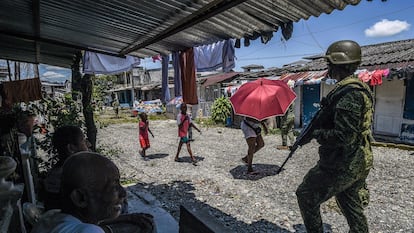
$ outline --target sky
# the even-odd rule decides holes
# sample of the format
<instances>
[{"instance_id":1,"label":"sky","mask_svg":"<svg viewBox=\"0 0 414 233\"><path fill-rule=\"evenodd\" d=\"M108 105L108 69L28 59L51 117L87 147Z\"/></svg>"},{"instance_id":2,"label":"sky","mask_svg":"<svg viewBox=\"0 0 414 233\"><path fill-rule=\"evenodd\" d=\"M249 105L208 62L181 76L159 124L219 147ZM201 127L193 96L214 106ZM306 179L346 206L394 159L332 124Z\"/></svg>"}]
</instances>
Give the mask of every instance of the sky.
<instances>
[{"instance_id":1,"label":"sky","mask_svg":"<svg viewBox=\"0 0 414 233\"><path fill-rule=\"evenodd\" d=\"M272 39L266 44L262 44L259 39L251 42L249 47L244 47L242 39L241 44L242 48L236 49L236 71L242 71L242 66L253 64L261 65L266 68L275 67L279 67L300 60L304 57L324 53L329 45L338 40L343 40L347 39L355 41L361 45L370 45L380 43L409 39L414 39L414 1L410 0L388 0L384 2L380 0L363 0L356 6L348 5L343 11L335 10L330 14L323 14L318 17L311 16L308 20L301 20L294 23L292 37L287 41L282 40L281 30L275 32ZM41 65L40 70L42 79L55 80L64 80L70 76L70 70L61 68ZM142 67L149 69L162 67L159 61L154 63L151 58L141 60Z\"/></svg>"}]
</instances>

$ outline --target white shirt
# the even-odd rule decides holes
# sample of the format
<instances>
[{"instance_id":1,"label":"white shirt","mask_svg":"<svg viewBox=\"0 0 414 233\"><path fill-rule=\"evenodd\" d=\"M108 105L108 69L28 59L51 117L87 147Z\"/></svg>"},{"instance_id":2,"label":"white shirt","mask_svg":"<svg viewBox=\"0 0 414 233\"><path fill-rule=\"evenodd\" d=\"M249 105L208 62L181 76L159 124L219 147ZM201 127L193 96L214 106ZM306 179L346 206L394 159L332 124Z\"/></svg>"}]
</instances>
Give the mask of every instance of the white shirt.
<instances>
[{"instance_id":1,"label":"white shirt","mask_svg":"<svg viewBox=\"0 0 414 233\"><path fill-rule=\"evenodd\" d=\"M71 215L63 213L57 212L49 214L47 212L40 218L39 222L35 224L34 228L32 229L31 233L47 233L45 232L52 233L105 233L103 229L96 225L92 224L84 223L77 218ZM50 210L53 211L55 210Z\"/></svg>"}]
</instances>

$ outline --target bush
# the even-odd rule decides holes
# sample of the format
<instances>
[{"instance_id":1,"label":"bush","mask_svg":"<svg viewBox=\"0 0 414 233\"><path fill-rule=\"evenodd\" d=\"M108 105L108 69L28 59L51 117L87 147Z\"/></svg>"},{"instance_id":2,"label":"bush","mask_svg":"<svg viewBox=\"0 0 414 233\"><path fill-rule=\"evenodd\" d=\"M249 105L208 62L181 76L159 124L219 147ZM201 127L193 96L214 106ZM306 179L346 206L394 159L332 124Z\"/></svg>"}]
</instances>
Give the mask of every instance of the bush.
<instances>
[{"instance_id":1,"label":"bush","mask_svg":"<svg viewBox=\"0 0 414 233\"><path fill-rule=\"evenodd\" d=\"M211 117L216 123L221 123L225 124L228 117L231 116L232 107L230 102L228 98L224 97L220 97L215 100L212 106L211 111L212 114Z\"/></svg>"}]
</instances>

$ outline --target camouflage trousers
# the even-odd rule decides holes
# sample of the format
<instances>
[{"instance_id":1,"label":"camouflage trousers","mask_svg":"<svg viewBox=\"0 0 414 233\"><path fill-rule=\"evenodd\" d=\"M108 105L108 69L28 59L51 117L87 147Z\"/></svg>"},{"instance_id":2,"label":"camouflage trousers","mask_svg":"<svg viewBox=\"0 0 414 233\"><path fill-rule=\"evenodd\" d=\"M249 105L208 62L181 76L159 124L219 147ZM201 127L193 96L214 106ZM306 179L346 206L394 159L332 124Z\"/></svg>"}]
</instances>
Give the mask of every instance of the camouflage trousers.
<instances>
[{"instance_id":1,"label":"camouflage trousers","mask_svg":"<svg viewBox=\"0 0 414 233\"><path fill-rule=\"evenodd\" d=\"M281 129L282 145L284 146L288 146L287 141L288 137L291 145L295 142L295 140L293 132L294 122L294 118L290 117L289 116L281 125Z\"/></svg>"},{"instance_id":2,"label":"camouflage trousers","mask_svg":"<svg viewBox=\"0 0 414 233\"><path fill-rule=\"evenodd\" d=\"M351 175L323 170L317 165L308 172L303 181L299 186L296 192L298 202L303 220L308 233L323 233L323 225L320 212L320 205L332 197L335 196L338 205L346 219L350 228L349 232L356 233L368 233L368 227L367 220L363 212L363 208L369 204L369 193L365 181L369 171L366 171L365 174L355 175Z\"/></svg>"}]
</instances>

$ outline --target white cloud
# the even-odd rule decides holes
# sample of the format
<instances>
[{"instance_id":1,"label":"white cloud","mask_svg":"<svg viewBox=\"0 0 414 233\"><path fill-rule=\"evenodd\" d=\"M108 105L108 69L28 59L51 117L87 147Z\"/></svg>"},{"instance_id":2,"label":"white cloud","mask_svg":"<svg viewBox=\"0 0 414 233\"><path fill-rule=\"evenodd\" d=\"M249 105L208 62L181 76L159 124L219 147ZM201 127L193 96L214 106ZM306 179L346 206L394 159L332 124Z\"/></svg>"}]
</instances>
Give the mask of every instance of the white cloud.
<instances>
[{"instance_id":1,"label":"white cloud","mask_svg":"<svg viewBox=\"0 0 414 233\"><path fill-rule=\"evenodd\" d=\"M402 32L402 31L406 31L410 29L410 24L406 21L402 21L398 20L390 21L388 19L384 19L380 21L379 21L369 28L365 30L365 35L368 37L383 37L395 35Z\"/></svg>"},{"instance_id":2,"label":"white cloud","mask_svg":"<svg viewBox=\"0 0 414 233\"><path fill-rule=\"evenodd\" d=\"M69 71L69 69L55 66L46 65L45 68L47 70L55 70L59 71L60 70L65 71Z\"/></svg>"},{"instance_id":3,"label":"white cloud","mask_svg":"<svg viewBox=\"0 0 414 233\"><path fill-rule=\"evenodd\" d=\"M40 76L43 78L49 79L58 78L62 78L66 77L62 74L56 72L50 71L48 71L44 73Z\"/></svg>"}]
</instances>

